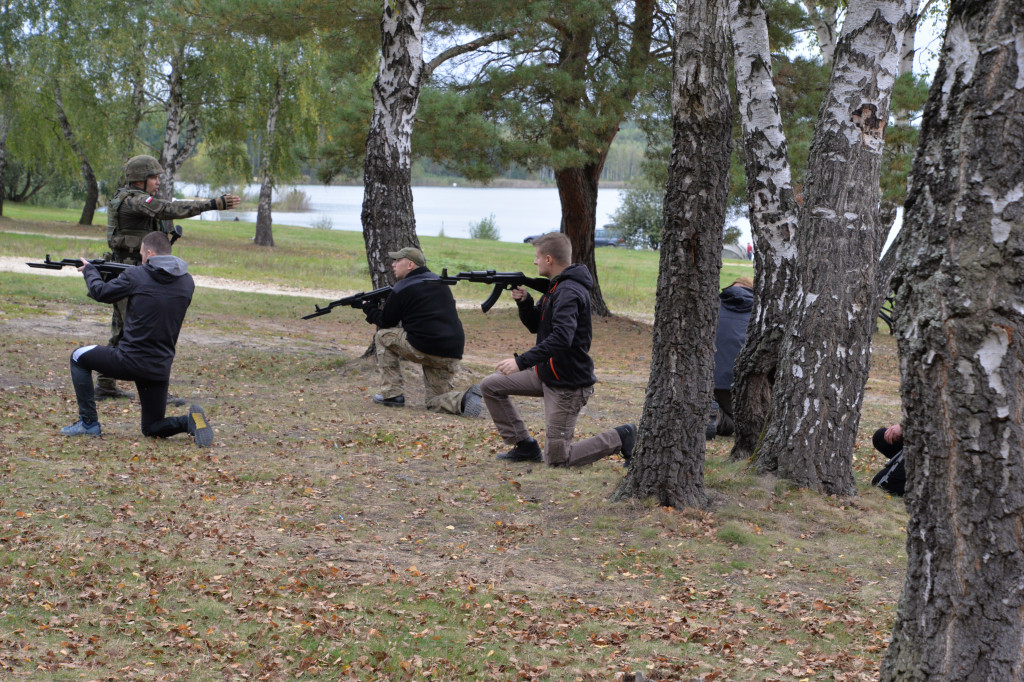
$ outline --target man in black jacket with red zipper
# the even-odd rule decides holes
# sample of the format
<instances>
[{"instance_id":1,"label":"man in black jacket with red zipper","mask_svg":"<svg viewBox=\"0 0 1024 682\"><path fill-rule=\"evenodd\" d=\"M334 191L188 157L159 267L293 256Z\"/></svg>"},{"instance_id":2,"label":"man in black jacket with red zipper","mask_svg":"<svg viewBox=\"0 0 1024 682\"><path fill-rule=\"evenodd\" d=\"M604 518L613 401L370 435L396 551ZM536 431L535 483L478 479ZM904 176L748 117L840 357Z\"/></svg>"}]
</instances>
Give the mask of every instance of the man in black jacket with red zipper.
<instances>
[{"instance_id":1,"label":"man in black jacket with red zipper","mask_svg":"<svg viewBox=\"0 0 1024 682\"><path fill-rule=\"evenodd\" d=\"M549 290L535 306L529 293L521 287L512 290L512 296L517 302L520 319L529 330L537 334L535 346L525 353L498 362L495 373L485 378L480 385L484 402L503 440L515 447L497 457L509 461L544 461L551 466L583 466L620 451L628 462L635 444L636 430L634 424L625 424L576 443L572 441L578 415L593 393L596 380L589 351L592 339L590 296L593 280L585 264L571 264L571 243L563 233L549 233L533 240L538 275L552 279ZM512 395L544 397L546 440L543 454L510 399Z\"/></svg>"},{"instance_id":2,"label":"man in black jacket with red zipper","mask_svg":"<svg viewBox=\"0 0 1024 682\"><path fill-rule=\"evenodd\" d=\"M182 323L192 299L195 285L184 261L172 255L170 242L163 232L154 231L144 236L140 248L142 265L131 267L110 282L104 282L96 267L84 259L79 271L83 273L90 297L102 303L111 303L128 299L123 331L118 346L89 345L76 349L71 357L70 368L79 410L79 421L60 430L66 436L101 436L101 428L96 409L92 371L117 379L136 382L141 408L141 430L145 436L165 437L188 432L200 447L212 446L213 432L200 405L193 405L186 416L165 417L170 372Z\"/></svg>"}]
</instances>

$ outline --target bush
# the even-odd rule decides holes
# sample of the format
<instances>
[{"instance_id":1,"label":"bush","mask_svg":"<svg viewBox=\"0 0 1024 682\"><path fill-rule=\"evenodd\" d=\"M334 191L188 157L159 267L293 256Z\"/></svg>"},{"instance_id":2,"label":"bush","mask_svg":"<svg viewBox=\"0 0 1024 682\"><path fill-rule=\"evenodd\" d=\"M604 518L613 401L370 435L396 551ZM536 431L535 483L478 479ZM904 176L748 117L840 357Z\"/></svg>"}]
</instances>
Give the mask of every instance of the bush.
<instances>
[{"instance_id":1,"label":"bush","mask_svg":"<svg viewBox=\"0 0 1024 682\"><path fill-rule=\"evenodd\" d=\"M477 224L469 223L469 232L470 238L497 241L500 239L500 233L495 221L495 217L493 213L490 216L481 220Z\"/></svg>"},{"instance_id":2,"label":"bush","mask_svg":"<svg viewBox=\"0 0 1024 682\"><path fill-rule=\"evenodd\" d=\"M657 249L660 245L663 216L662 203L664 192L663 187L658 187L652 182L641 176L637 181L631 182L623 194L621 203L612 216L618 232L623 237L630 248L648 248Z\"/></svg>"},{"instance_id":3,"label":"bush","mask_svg":"<svg viewBox=\"0 0 1024 682\"><path fill-rule=\"evenodd\" d=\"M280 211L292 212L307 211L311 210L311 204L310 197L304 192L294 188L272 205L274 209Z\"/></svg>"},{"instance_id":4,"label":"bush","mask_svg":"<svg viewBox=\"0 0 1024 682\"><path fill-rule=\"evenodd\" d=\"M323 215L311 223L311 227L315 229L326 230L333 230L333 221L329 216Z\"/></svg>"}]
</instances>

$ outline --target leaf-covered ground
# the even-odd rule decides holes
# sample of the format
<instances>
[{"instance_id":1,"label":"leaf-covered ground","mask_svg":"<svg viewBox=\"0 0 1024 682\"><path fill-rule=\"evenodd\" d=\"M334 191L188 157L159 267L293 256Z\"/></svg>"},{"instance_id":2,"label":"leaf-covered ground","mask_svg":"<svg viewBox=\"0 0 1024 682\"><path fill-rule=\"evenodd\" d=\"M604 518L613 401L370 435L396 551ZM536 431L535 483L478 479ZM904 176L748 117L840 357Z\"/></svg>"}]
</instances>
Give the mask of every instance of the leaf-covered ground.
<instances>
[{"instance_id":1,"label":"leaf-covered ground","mask_svg":"<svg viewBox=\"0 0 1024 682\"><path fill-rule=\"evenodd\" d=\"M297 319L312 307L299 299L199 290L183 330L171 392L204 405L217 433L213 449L198 450L183 436L159 442L140 436L137 401L101 402L102 438L66 440L57 430L77 418L66 363L75 346L105 341L108 309L85 299L78 281L0 274L0 536L0 677L11 679L103 679L610 680L637 672L659 680L874 680L888 640L905 564L903 504L866 485L883 460L870 450L870 430L899 419L893 340L878 336L856 461L860 495L851 499L823 498L750 473L726 460L731 439L709 442L706 469L715 504L708 510L672 510L641 503L610 503L607 499L624 472L618 456L576 471L504 463L493 457L504 448L488 419L464 419L425 412L416 367L407 369L407 409L393 410L371 404L377 385L374 366L362 358L371 328L350 308L308 322ZM600 384L577 429L581 436L640 419L650 358L650 327L625 319L596 320L594 349ZM507 309L463 312L468 341L463 383L479 381L499 359L530 346L531 338ZM533 429L544 427L540 401L523 400L523 414Z\"/></svg>"}]
</instances>

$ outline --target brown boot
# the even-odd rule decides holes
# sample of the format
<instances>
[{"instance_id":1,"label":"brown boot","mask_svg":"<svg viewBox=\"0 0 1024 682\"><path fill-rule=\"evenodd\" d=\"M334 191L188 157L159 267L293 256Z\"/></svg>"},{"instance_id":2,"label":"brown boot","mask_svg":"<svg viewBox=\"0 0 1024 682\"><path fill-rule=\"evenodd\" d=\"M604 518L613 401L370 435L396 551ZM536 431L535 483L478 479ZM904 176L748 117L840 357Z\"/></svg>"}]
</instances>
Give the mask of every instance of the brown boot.
<instances>
[{"instance_id":1,"label":"brown boot","mask_svg":"<svg viewBox=\"0 0 1024 682\"><path fill-rule=\"evenodd\" d=\"M132 394L121 390L115 385L111 387L100 385L94 390L94 397L96 401L112 399L128 399L132 397Z\"/></svg>"}]
</instances>

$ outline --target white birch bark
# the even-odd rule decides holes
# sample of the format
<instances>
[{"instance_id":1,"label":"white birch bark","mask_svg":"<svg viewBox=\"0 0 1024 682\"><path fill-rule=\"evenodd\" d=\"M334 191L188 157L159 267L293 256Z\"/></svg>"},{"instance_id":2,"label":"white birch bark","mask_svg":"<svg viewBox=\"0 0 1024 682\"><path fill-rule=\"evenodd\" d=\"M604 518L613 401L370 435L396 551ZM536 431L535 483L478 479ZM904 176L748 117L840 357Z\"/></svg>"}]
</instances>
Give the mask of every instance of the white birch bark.
<instances>
[{"instance_id":1,"label":"white birch bark","mask_svg":"<svg viewBox=\"0 0 1024 682\"><path fill-rule=\"evenodd\" d=\"M826 66L832 63L836 45L837 27L837 19L835 7L818 7L814 0L802 0L815 31L821 52L823 62Z\"/></svg>"},{"instance_id":2,"label":"white birch bark","mask_svg":"<svg viewBox=\"0 0 1024 682\"><path fill-rule=\"evenodd\" d=\"M786 140L782 125L777 94L773 83L766 15L761 0L732 0L730 4L731 26L739 112L743 133L749 214L754 245L755 297L746 343L736 363L734 391L737 431L732 457L739 460L749 457L761 432L770 401L770 378L774 373L786 317L787 303L786 288L793 276L796 251L795 234L798 226L797 203L793 192Z\"/></svg>"},{"instance_id":3,"label":"white birch bark","mask_svg":"<svg viewBox=\"0 0 1024 682\"><path fill-rule=\"evenodd\" d=\"M384 0L381 20L382 52L377 78L372 88L373 112L367 139L364 166L364 197L361 215L368 262L373 283L377 287L389 285L393 278L387 253L406 246L418 246L411 188L411 140L423 73L422 27L424 4L422 0Z\"/></svg>"},{"instance_id":4,"label":"white birch bark","mask_svg":"<svg viewBox=\"0 0 1024 682\"><path fill-rule=\"evenodd\" d=\"M804 198L797 237L797 275L789 292L791 307L772 394L772 411L756 455L756 468L773 472L799 485L830 494L849 495L855 492L852 468L852 456L870 360L870 342L875 323L875 272L881 245L879 211L880 195L879 180L882 150L892 91L898 72L899 48L910 19L910 0L855 0L849 6L837 46L830 84L821 109L810 152Z\"/></svg>"}]
</instances>

